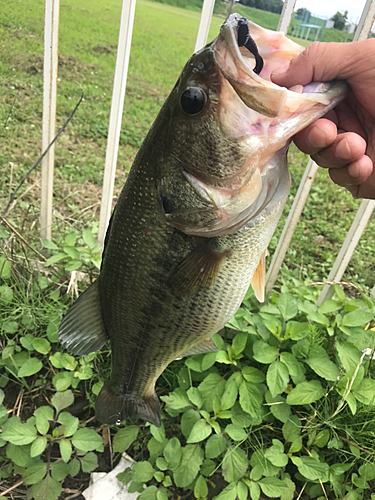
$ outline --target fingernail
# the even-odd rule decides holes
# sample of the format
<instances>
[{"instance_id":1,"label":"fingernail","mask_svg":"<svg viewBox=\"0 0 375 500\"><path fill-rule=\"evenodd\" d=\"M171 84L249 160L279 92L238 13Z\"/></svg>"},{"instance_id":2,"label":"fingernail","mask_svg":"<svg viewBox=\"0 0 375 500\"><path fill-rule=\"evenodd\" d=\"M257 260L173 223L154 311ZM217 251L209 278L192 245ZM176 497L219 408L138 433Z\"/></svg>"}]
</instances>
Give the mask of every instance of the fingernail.
<instances>
[{"instance_id":1,"label":"fingernail","mask_svg":"<svg viewBox=\"0 0 375 500\"><path fill-rule=\"evenodd\" d=\"M336 148L336 156L344 160L348 160L352 159L352 156L350 147L347 140L343 139L344 140L340 141Z\"/></svg>"},{"instance_id":2,"label":"fingernail","mask_svg":"<svg viewBox=\"0 0 375 500\"><path fill-rule=\"evenodd\" d=\"M289 62L287 62L276 68L272 73L272 75L278 76L283 74L288 70L289 66Z\"/></svg>"},{"instance_id":3,"label":"fingernail","mask_svg":"<svg viewBox=\"0 0 375 500\"><path fill-rule=\"evenodd\" d=\"M312 127L307 136L307 140L312 147L321 149L325 147L327 143L326 137L325 135L319 127L315 126L316 127Z\"/></svg>"}]
</instances>

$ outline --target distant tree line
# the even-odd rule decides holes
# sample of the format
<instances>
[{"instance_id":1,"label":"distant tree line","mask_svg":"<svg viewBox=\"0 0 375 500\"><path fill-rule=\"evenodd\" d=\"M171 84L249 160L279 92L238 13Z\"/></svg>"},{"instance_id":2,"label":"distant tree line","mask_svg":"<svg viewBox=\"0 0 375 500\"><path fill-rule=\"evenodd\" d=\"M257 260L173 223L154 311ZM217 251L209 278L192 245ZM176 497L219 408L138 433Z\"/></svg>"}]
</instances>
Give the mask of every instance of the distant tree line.
<instances>
[{"instance_id":1,"label":"distant tree line","mask_svg":"<svg viewBox=\"0 0 375 500\"><path fill-rule=\"evenodd\" d=\"M282 0L241 0L241 4L251 7L257 8L258 9L267 11L280 14L282 10L284 3Z\"/></svg>"}]
</instances>

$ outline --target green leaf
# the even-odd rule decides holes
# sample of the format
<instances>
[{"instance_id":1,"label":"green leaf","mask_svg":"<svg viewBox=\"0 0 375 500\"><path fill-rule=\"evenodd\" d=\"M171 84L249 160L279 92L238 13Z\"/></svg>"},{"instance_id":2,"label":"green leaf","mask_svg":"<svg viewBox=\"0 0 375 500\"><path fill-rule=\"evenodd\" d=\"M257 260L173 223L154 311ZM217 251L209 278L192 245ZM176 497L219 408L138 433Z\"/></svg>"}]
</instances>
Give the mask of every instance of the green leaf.
<instances>
[{"instance_id":1,"label":"green leaf","mask_svg":"<svg viewBox=\"0 0 375 500\"><path fill-rule=\"evenodd\" d=\"M237 483L237 494L238 500L247 500L248 496L248 488L244 482L240 481L241 482Z\"/></svg>"},{"instance_id":2,"label":"green leaf","mask_svg":"<svg viewBox=\"0 0 375 500\"><path fill-rule=\"evenodd\" d=\"M283 493L287 486L284 481L282 481L274 477L266 477L258 481L263 493L268 496L272 498L279 498Z\"/></svg>"},{"instance_id":3,"label":"green leaf","mask_svg":"<svg viewBox=\"0 0 375 500\"><path fill-rule=\"evenodd\" d=\"M21 446L19 445L15 445L9 442L6 449L6 456L16 465L20 467L28 467L34 463L35 463L35 459L31 458L30 453L31 445L25 445Z\"/></svg>"},{"instance_id":4,"label":"green leaf","mask_svg":"<svg viewBox=\"0 0 375 500\"><path fill-rule=\"evenodd\" d=\"M198 388L194 387L190 387L187 391L187 394L190 401L193 405L200 409L203 405L203 401L202 396Z\"/></svg>"},{"instance_id":5,"label":"green leaf","mask_svg":"<svg viewBox=\"0 0 375 500\"><path fill-rule=\"evenodd\" d=\"M50 424L49 425L49 420L53 421L53 412L52 408L45 406L39 408L34 411L34 414L36 418L36 427L39 433L43 435L47 434Z\"/></svg>"},{"instance_id":6,"label":"green leaf","mask_svg":"<svg viewBox=\"0 0 375 500\"><path fill-rule=\"evenodd\" d=\"M49 258L45 263L46 268L47 267L60 261L66 258L68 256L64 253L58 253Z\"/></svg>"},{"instance_id":7,"label":"green leaf","mask_svg":"<svg viewBox=\"0 0 375 500\"><path fill-rule=\"evenodd\" d=\"M309 323L302 323L294 321L289 321L286 326L285 333L285 339L290 339L296 341L300 340L304 338L309 334L310 330Z\"/></svg>"},{"instance_id":8,"label":"green leaf","mask_svg":"<svg viewBox=\"0 0 375 500\"><path fill-rule=\"evenodd\" d=\"M212 432L212 428L210 424L205 421L207 420L201 419L195 423L187 440L187 443L196 443L202 441L208 437Z\"/></svg>"},{"instance_id":9,"label":"green leaf","mask_svg":"<svg viewBox=\"0 0 375 500\"><path fill-rule=\"evenodd\" d=\"M343 316L341 326L348 327L356 327L363 326L370 322L374 317L373 313L366 311L358 310L350 312Z\"/></svg>"},{"instance_id":10,"label":"green leaf","mask_svg":"<svg viewBox=\"0 0 375 500\"><path fill-rule=\"evenodd\" d=\"M208 488L206 482L206 481L202 475L198 476L198 477L194 487L194 494L195 498L200 499L198 498L203 498L207 497L208 492Z\"/></svg>"},{"instance_id":11,"label":"green leaf","mask_svg":"<svg viewBox=\"0 0 375 500\"><path fill-rule=\"evenodd\" d=\"M36 464L26 468L22 475L23 480L25 484L30 485L36 484L44 478L46 474L47 469L47 465L43 462L38 462Z\"/></svg>"},{"instance_id":12,"label":"green leaf","mask_svg":"<svg viewBox=\"0 0 375 500\"><path fill-rule=\"evenodd\" d=\"M213 411L213 402L216 396L221 400L225 387L226 381L222 376L217 373L210 373L200 384L198 387L204 401L203 409L209 412Z\"/></svg>"},{"instance_id":13,"label":"green leaf","mask_svg":"<svg viewBox=\"0 0 375 500\"><path fill-rule=\"evenodd\" d=\"M83 428L75 432L72 438L72 444L78 449L82 451L91 451L96 449L100 447L103 443L102 439L93 429Z\"/></svg>"},{"instance_id":14,"label":"green leaf","mask_svg":"<svg viewBox=\"0 0 375 500\"><path fill-rule=\"evenodd\" d=\"M209 458L215 458L219 456L227 447L227 443L223 435L221 434L214 434L208 440L207 439L205 451L206 449L206 457Z\"/></svg>"},{"instance_id":15,"label":"green leaf","mask_svg":"<svg viewBox=\"0 0 375 500\"><path fill-rule=\"evenodd\" d=\"M168 500L168 496L166 488L162 487L160 487L157 492L156 497L157 495L157 500Z\"/></svg>"},{"instance_id":16,"label":"green leaf","mask_svg":"<svg viewBox=\"0 0 375 500\"><path fill-rule=\"evenodd\" d=\"M98 458L96 454L92 452L88 452L87 454L82 457L78 458L80 459L82 471L86 473L89 473L95 470L98 466Z\"/></svg>"},{"instance_id":17,"label":"green leaf","mask_svg":"<svg viewBox=\"0 0 375 500\"><path fill-rule=\"evenodd\" d=\"M262 341L255 341L253 345L253 356L255 360L261 363L265 364L269 364L276 360L278 353L277 348L266 343Z\"/></svg>"},{"instance_id":18,"label":"green leaf","mask_svg":"<svg viewBox=\"0 0 375 500\"><path fill-rule=\"evenodd\" d=\"M217 352L210 352L205 354L202 360L202 371L205 371L209 369L215 363L217 355Z\"/></svg>"},{"instance_id":19,"label":"green leaf","mask_svg":"<svg viewBox=\"0 0 375 500\"><path fill-rule=\"evenodd\" d=\"M175 410L181 410L192 406L186 393L186 392L179 388L177 388L171 393L167 396L161 396L161 400L165 402L168 408Z\"/></svg>"},{"instance_id":20,"label":"green leaf","mask_svg":"<svg viewBox=\"0 0 375 500\"><path fill-rule=\"evenodd\" d=\"M47 474L46 478L36 484L32 488L32 494L35 500L57 500L60 495L62 487L60 483L56 481L48 474Z\"/></svg>"},{"instance_id":21,"label":"green leaf","mask_svg":"<svg viewBox=\"0 0 375 500\"><path fill-rule=\"evenodd\" d=\"M256 384L264 382L265 378L265 377L264 373L256 368L248 366L245 366L241 371L243 378L248 381Z\"/></svg>"},{"instance_id":22,"label":"green leaf","mask_svg":"<svg viewBox=\"0 0 375 500\"><path fill-rule=\"evenodd\" d=\"M150 481L153 477L154 473L156 472L155 470L149 462L145 461L140 461L142 462L138 462L134 463L133 468L133 473L132 480L136 482L144 483Z\"/></svg>"},{"instance_id":23,"label":"green leaf","mask_svg":"<svg viewBox=\"0 0 375 500\"><path fill-rule=\"evenodd\" d=\"M353 394L357 400L366 405L375 405L375 380L371 379L364 379L358 388L353 391Z\"/></svg>"},{"instance_id":24,"label":"green leaf","mask_svg":"<svg viewBox=\"0 0 375 500\"><path fill-rule=\"evenodd\" d=\"M156 486L150 486L144 490L138 497L137 500L157 500L157 492L158 490Z\"/></svg>"},{"instance_id":25,"label":"green leaf","mask_svg":"<svg viewBox=\"0 0 375 500\"><path fill-rule=\"evenodd\" d=\"M168 464L164 457L158 457L156 460L156 466L162 471L166 471L168 468Z\"/></svg>"},{"instance_id":26,"label":"green leaf","mask_svg":"<svg viewBox=\"0 0 375 500\"><path fill-rule=\"evenodd\" d=\"M33 357L28 359L25 363L23 363L18 372L18 376L21 377L27 377L33 375L41 370L43 366L42 362L38 359Z\"/></svg>"},{"instance_id":27,"label":"green leaf","mask_svg":"<svg viewBox=\"0 0 375 500\"><path fill-rule=\"evenodd\" d=\"M230 378L226 383L225 386L225 390L222 396L221 401L221 409L224 410L232 408L236 400L238 395L238 391L237 384L234 378Z\"/></svg>"},{"instance_id":28,"label":"green leaf","mask_svg":"<svg viewBox=\"0 0 375 500\"><path fill-rule=\"evenodd\" d=\"M334 381L338 378L339 374L338 368L330 359L327 353L323 347L317 344L312 344L309 351L308 357L305 361L315 373L327 380Z\"/></svg>"},{"instance_id":29,"label":"green leaf","mask_svg":"<svg viewBox=\"0 0 375 500\"><path fill-rule=\"evenodd\" d=\"M257 482L251 481L249 484L249 488L250 496L252 500L258 500L260 496L260 488Z\"/></svg>"},{"instance_id":30,"label":"green leaf","mask_svg":"<svg viewBox=\"0 0 375 500\"><path fill-rule=\"evenodd\" d=\"M283 467L287 465L288 461L288 456L284 452L284 446L279 440L273 439L273 446L264 451L264 456L274 465L278 467Z\"/></svg>"},{"instance_id":31,"label":"green leaf","mask_svg":"<svg viewBox=\"0 0 375 500\"><path fill-rule=\"evenodd\" d=\"M59 443L61 458L62 456L63 461L67 463L70 459L72 452L72 446L70 441L68 440L60 440Z\"/></svg>"},{"instance_id":32,"label":"green leaf","mask_svg":"<svg viewBox=\"0 0 375 500\"><path fill-rule=\"evenodd\" d=\"M43 247L47 249L56 250L58 250L58 248L56 244L51 241L47 239L44 239L43 242Z\"/></svg>"},{"instance_id":33,"label":"green leaf","mask_svg":"<svg viewBox=\"0 0 375 500\"><path fill-rule=\"evenodd\" d=\"M238 481L246 472L248 467L248 461L246 453L240 448L237 448L232 450L228 450L223 460L222 467L222 473L225 480L230 483L234 481Z\"/></svg>"},{"instance_id":34,"label":"green leaf","mask_svg":"<svg viewBox=\"0 0 375 500\"><path fill-rule=\"evenodd\" d=\"M243 352L244 348L245 349L248 337L247 333L242 333L242 332L236 334L233 340L232 345L233 352L237 355L238 355Z\"/></svg>"},{"instance_id":35,"label":"green leaf","mask_svg":"<svg viewBox=\"0 0 375 500\"><path fill-rule=\"evenodd\" d=\"M297 466L299 473L309 480L314 480L321 479L328 471L329 467L327 463L320 462L320 461L313 457L301 456L303 457L293 457L291 458L294 464Z\"/></svg>"},{"instance_id":36,"label":"green leaf","mask_svg":"<svg viewBox=\"0 0 375 500\"><path fill-rule=\"evenodd\" d=\"M327 300L318 308L319 313L324 314L328 314L338 310L342 306L335 301L331 299Z\"/></svg>"},{"instance_id":37,"label":"green leaf","mask_svg":"<svg viewBox=\"0 0 375 500\"><path fill-rule=\"evenodd\" d=\"M47 443L47 438L44 436L40 437L37 437L35 441L32 443L30 451L30 455L31 457L35 457L41 455L44 451L46 447Z\"/></svg>"},{"instance_id":38,"label":"green leaf","mask_svg":"<svg viewBox=\"0 0 375 500\"><path fill-rule=\"evenodd\" d=\"M70 473L70 466L62 461L58 461L51 464L51 475L53 479L59 482L63 481Z\"/></svg>"},{"instance_id":39,"label":"green leaf","mask_svg":"<svg viewBox=\"0 0 375 500\"><path fill-rule=\"evenodd\" d=\"M18 330L18 323L15 321L7 321L3 323L2 328L5 333L12 334L16 333Z\"/></svg>"},{"instance_id":40,"label":"green leaf","mask_svg":"<svg viewBox=\"0 0 375 500\"><path fill-rule=\"evenodd\" d=\"M231 424L230 424L226 426L225 431L229 436L229 437L235 441L241 441L247 438L247 434L242 427Z\"/></svg>"},{"instance_id":41,"label":"green leaf","mask_svg":"<svg viewBox=\"0 0 375 500\"><path fill-rule=\"evenodd\" d=\"M237 496L237 490L236 483L233 482L226 487L215 499L216 500L236 500Z\"/></svg>"},{"instance_id":42,"label":"green leaf","mask_svg":"<svg viewBox=\"0 0 375 500\"><path fill-rule=\"evenodd\" d=\"M118 430L113 439L113 451L115 452L122 453L126 451L136 439L139 431L139 426L133 425L122 428Z\"/></svg>"},{"instance_id":43,"label":"green leaf","mask_svg":"<svg viewBox=\"0 0 375 500\"><path fill-rule=\"evenodd\" d=\"M68 390L64 392L59 392L55 393L53 397L51 398L51 402L54 407L56 410L57 414L58 414L64 409L70 406L74 401L74 396L71 390Z\"/></svg>"},{"instance_id":44,"label":"green leaf","mask_svg":"<svg viewBox=\"0 0 375 500\"><path fill-rule=\"evenodd\" d=\"M293 295L289 293L281 293L278 298L277 305L284 320L287 321L297 315L298 312L297 301Z\"/></svg>"},{"instance_id":45,"label":"green leaf","mask_svg":"<svg viewBox=\"0 0 375 500\"><path fill-rule=\"evenodd\" d=\"M256 385L251 382L247 382L246 380L242 380L239 390L240 397L239 400L241 408L246 412L255 417L259 412L262 402L262 395Z\"/></svg>"},{"instance_id":46,"label":"green leaf","mask_svg":"<svg viewBox=\"0 0 375 500\"><path fill-rule=\"evenodd\" d=\"M197 411L193 409L188 409L190 410L185 411L181 418L181 431L185 438L189 436L194 425L199 419L200 421L200 416L198 412Z\"/></svg>"},{"instance_id":47,"label":"green leaf","mask_svg":"<svg viewBox=\"0 0 375 500\"><path fill-rule=\"evenodd\" d=\"M357 368L360 363L361 357L361 352L356 346L349 342L337 342L336 347L341 362L349 377L353 376L353 375Z\"/></svg>"},{"instance_id":48,"label":"green leaf","mask_svg":"<svg viewBox=\"0 0 375 500\"><path fill-rule=\"evenodd\" d=\"M50 343L47 339L43 338L35 338L32 343L33 346L36 351L44 355L45 355L50 351L51 347Z\"/></svg>"},{"instance_id":49,"label":"green leaf","mask_svg":"<svg viewBox=\"0 0 375 500\"><path fill-rule=\"evenodd\" d=\"M282 430L285 441L288 442L292 443L296 441L300 436L302 427L300 419L296 416L292 415L284 425L283 424Z\"/></svg>"},{"instance_id":50,"label":"green leaf","mask_svg":"<svg viewBox=\"0 0 375 500\"><path fill-rule=\"evenodd\" d=\"M85 243L90 249L94 249L97 245L98 243L96 239L91 230L87 229L84 229L82 233L82 237Z\"/></svg>"},{"instance_id":51,"label":"green leaf","mask_svg":"<svg viewBox=\"0 0 375 500\"><path fill-rule=\"evenodd\" d=\"M176 486L183 488L190 485L197 475L201 465L203 461L203 452L200 446L196 444L192 445L188 444L185 448L182 449L182 457L181 462L179 466L173 473L173 475Z\"/></svg>"},{"instance_id":52,"label":"green leaf","mask_svg":"<svg viewBox=\"0 0 375 500\"><path fill-rule=\"evenodd\" d=\"M308 381L298 384L288 395L286 400L288 404L293 405L298 405L309 404L319 399L323 396L325 392L318 380Z\"/></svg>"},{"instance_id":53,"label":"green leaf","mask_svg":"<svg viewBox=\"0 0 375 500\"><path fill-rule=\"evenodd\" d=\"M181 445L179 439L176 437L172 437L168 442L164 449L164 456L168 464L170 470L175 470L180 464L182 456Z\"/></svg>"},{"instance_id":54,"label":"green leaf","mask_svg":"<svg viewBox=\"0 0 375 500\"><path fill-rule=\"evenodd\" d=\"M321 314L318 312L310 312L307 317L308 317L309 320L317 323L322 325L328 328L330 323L328 318L322 314Z\"/></svg>"},{"instance_id":55,"label":"green leaf","mask_svg":"<svg viewBox=\"0 0 375 500\"><path fill-rule=\"evenodd\" d=\"M289 372L287 366L283 363L276 359L268 368L267 373L267 384L272 396L275 396L285 391L287 387L289 380Z\"/></svg>"},{"instance_id":56,"label":"green leaf","mask_svg":"<svg viewBox=\"0 0 375 500\"><path fill-rule=\"evenodd\" d=\"M16 417L12 417L12 418L8 420L6 428L2 431L1 438L15 445L24 445L32 443L36 438L37 434L36 429L33 425L26 424L28 423L23 424Z\"/></svg>"},{"instance_id":57,"label":"green leaf","mask_svg":"<svg viewBox=\"0 0 375 500\"><path fill-rule=\"evenodd\" d=\"M162 443L164 443L165 439L165 431L163 423L160 428L153 425L150 426L150 430L153 437L157 440Z\"/></svg>"},{"instance_id":58,"label":"green leaf","mask_svg":"<svg viewBox=\"0 0 375 500\"><path fill-rule=\"evenodd\" d=\"M297 360L293 354L288 352L281 352L280 355L280 361L287 366L290 375L295 385L296 384L300 383L305 380L305 369L303 364Z\"/></svg>"},{"instance_id":59,"label":"green leaf","mask_svg":"<svg viewBox=\"0 0 375 500\"><path fill-rule=\"evenodd\" d=\"M62 412L59 416L57 421L63 425L64 429L63 433L64 437L68 437L73 435L77 430L78 429L79 419L76 417L67 412Z\"/></svg>"},{"instance_id":60,"label":"green leaf","mask_svg":"<svg viewBox=\"0 0 375 500\"><path fill-rule=\"evenodd\" d=\"M265 398L268 405L273 416L279 420L284 423L289 419L291 412L290 406L286 403L286 399L279 395L272 397L269 391L266 392Z\"/></svg>"}]
</instances>

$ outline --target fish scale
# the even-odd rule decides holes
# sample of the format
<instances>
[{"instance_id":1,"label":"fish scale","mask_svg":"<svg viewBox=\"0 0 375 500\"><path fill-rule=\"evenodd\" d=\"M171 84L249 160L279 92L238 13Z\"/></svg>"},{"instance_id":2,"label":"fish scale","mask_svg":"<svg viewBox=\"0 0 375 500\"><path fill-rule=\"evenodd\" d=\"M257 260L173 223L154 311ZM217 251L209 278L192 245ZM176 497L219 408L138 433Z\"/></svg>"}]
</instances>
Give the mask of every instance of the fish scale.
<instances>
[{"instance_id":1,"label":"fish scale","mask_svg":"<svg viewBox=\"0 0 375 500\"><path fill-rule=\"evenodd\" d=\"M155 392L155 383L162 372L173 360L187 355L218 350L210 337L221 329L234 314L251 284L258 299L264 300L265 253L289 193L290 182L286 155L291 136L339 102L345 96L346 86L343 82L316 84L313 92L296 93L275 85L268 79L272 70L299 53L303 49L281 35L260 28L235 13L225 21L217 38L190 59L150 130L136 157L111 219L107 233L99 278L79 298L64 317L58 331L60 343L72 353L83 355L98 349L109 339L112 353L112 371L110 379L106 381L96 401L96 418L112 425L128 418L142 418L157 426L161 424L158 398ZM247 49L256 54L258 72L253 72L254 58L242 56ZM238 28L246 49L238 47Z\"/></svg>"}]
</instances>

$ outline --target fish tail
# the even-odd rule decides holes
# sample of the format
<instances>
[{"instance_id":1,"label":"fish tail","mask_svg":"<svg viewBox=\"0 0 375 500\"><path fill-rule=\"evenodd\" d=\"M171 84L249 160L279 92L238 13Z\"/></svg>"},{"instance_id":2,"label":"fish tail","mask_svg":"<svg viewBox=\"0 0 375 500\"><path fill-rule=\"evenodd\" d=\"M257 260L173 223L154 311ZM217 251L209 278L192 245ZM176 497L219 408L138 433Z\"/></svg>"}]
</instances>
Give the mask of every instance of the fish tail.
<instances>
[{"instance_id":1,"label":"fish tail","mask_svg":"<svg viewBox=\"0 0 375 500\"><path fill-rule=\"evenodd\" d=\"M129 418L133 419L138 418L144 419L157 427L161 426L160 409L160 404L158 398L155 393L146 397L142 397L132 394L118 394L112 389L110 380L107 380L101 390L96 401L96 418L103 423L114 424L119 420L121 421Z\"/></svg>"}]
</instances>

